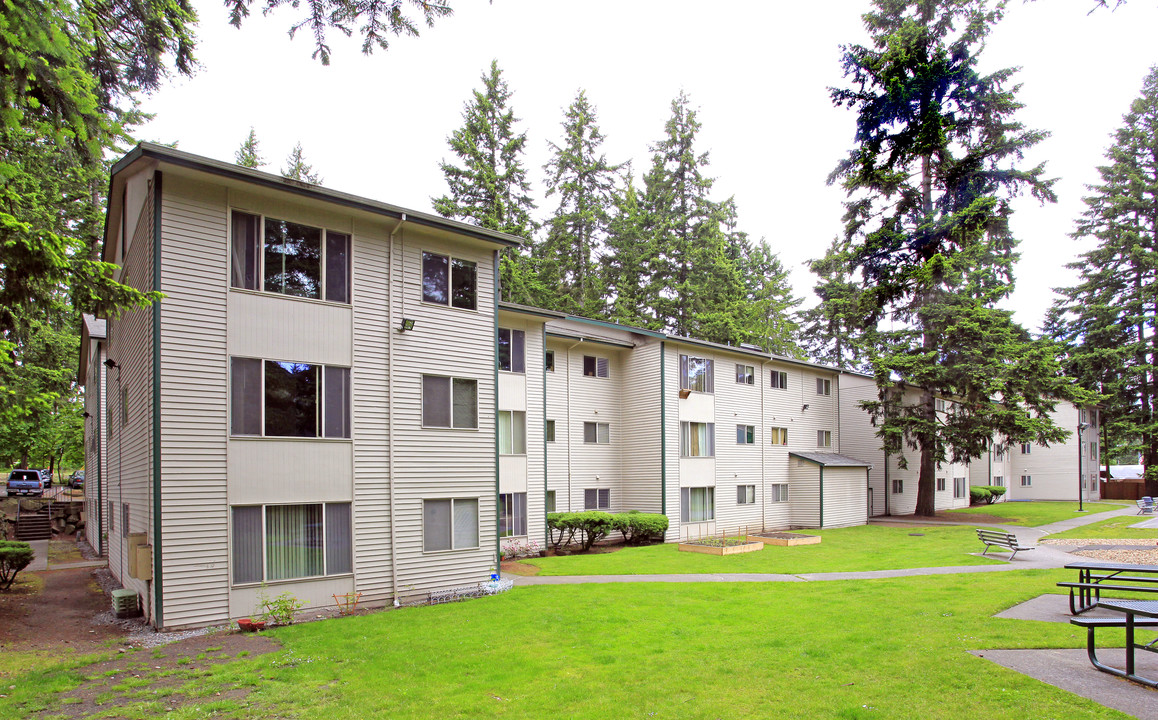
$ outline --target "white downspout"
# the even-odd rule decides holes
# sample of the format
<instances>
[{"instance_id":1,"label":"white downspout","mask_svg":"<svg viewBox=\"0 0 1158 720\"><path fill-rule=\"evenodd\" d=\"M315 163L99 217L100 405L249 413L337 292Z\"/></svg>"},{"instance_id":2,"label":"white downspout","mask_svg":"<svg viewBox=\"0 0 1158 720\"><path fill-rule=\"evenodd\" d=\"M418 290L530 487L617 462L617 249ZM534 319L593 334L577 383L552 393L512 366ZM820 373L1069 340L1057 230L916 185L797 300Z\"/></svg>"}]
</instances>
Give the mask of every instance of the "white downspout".
<instances>
[{"instance_id":1,"label":"white downspout","mask_svg":"<svg viewBox=\"0 0 1158 720\"><path fill-rule=\"evenodd\" d=\"M388 341L387 404L387 473L389 512L391 584L394 606L399 607L397 569L394 465L395 443L393 432L394 401L392 392L394 383L393 372L393 353L395 341L391 334L394 330L394 293L393 278L395 270L394 251L395 238L408 218L404 212L389 236L388 251L387 314ZM404 284L405 276L404 271L401 276Z\"/></svg>"}]
</instances>

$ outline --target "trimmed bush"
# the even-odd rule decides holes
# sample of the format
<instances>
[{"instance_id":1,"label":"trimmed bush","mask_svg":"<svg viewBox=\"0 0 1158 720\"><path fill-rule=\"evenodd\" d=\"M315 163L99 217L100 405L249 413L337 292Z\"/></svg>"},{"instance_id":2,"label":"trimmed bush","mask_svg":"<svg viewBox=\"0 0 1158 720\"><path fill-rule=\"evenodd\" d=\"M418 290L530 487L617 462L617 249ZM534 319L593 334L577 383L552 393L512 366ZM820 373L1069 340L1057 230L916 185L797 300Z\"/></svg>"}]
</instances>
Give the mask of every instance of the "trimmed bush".
<instances>
[{"instance_id":1,"label":"trimmed bush","mask_svg":"<svg viewBox=\"0 0 1158 720\"><path fill-rule=\"evenodd\" d=\"M551 546L557 551L563 546L571 544L577 531L574 521L574 513L548 513L547 518L548 535Z\"/></svg>"},{"instance_id":2,"label":"trimmed bush","mask_svg":"<svg viewBox=\"0 0 1158 720\"><path fill-rule=\"evenodd\" d=\"M28 566L34 558L34 553L29 543L16 541L0 541L0 590L7 591L13 583L17 574Z\"/></svg>"},{"instance_id":3,"label":"trimmed bush","mask_svg":"<svg viewBox=\"0 0 1158 720\"><path fill-rule=\"evenodd\" d=\"M1001 486L988 486L988 488L992 494L992 498L988 501L991 503L995 501L1006 493L1007 489Z\"/></svg>"},{"instance_id":4,"label":"trimmed bush","mask_svg":"<svg viewBox=\"0 0 1158 720\"><path fill-rule=\"evenodd\" d=\"M988 486L974 486L970 488L970 494L971 504L977 505L975 504L992 503L992 494Z\"/></svg>"},{"instance_id":5,"label":"trimmed bush","mask_svg":"<svg viewBox=\"0 0 1158 720\"><path fill-rule=\"evenodd\" d=\"M664 515L632 511L615 515L601 511L585 511L570 513L548 513L547 520L550 544L557 551L562 547L570 544L578 538L583 551L588 551L597 542L615 531L621 532L626 543L637 544L662 538L668 527L668 518Z\"/></svg>"},{"instance_id":6,"label":"trimmed bush","mask_svg":"<svg viewBox=\"0 0 1158 720\"><path fill-rule=\"evenodd\" d=\"M665 515L635 511L614 516L616 525L615 529L620 531L623 536L625 543L638 545L651 541L661 540L669 525L669 520Z\"/></svg>"}]
</instances>

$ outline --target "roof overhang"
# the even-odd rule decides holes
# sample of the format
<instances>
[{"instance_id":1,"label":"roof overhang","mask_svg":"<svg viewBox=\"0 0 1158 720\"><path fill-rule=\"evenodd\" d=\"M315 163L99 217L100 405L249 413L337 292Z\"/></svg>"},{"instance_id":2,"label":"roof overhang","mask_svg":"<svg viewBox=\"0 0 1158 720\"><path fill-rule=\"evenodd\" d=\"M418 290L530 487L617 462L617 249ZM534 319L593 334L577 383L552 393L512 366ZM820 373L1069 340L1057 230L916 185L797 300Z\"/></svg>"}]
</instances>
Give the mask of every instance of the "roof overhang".
<instances>
[{"instance_id":1,"label":"roof overhang","mask_svg":"<svg viewBox=\"0 0 1158 720\"><path fill-rule=\"evenodd\" d=\"M788 456L797 458L817 465L821 467L833 467L872 468L874 464L835 453L830 453L799 451L790 451Z\"/></svg>"}]
</instances>

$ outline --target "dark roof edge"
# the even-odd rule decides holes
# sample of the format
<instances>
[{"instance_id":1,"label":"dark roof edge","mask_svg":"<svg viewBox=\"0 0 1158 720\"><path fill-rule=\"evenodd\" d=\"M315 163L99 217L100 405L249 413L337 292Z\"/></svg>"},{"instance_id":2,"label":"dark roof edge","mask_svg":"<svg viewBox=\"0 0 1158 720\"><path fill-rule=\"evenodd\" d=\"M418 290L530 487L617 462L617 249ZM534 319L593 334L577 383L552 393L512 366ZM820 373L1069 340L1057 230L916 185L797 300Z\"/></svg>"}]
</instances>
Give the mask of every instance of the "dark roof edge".
<instances>
[{"instance_id":1,"label":"dark roof edge","mask_svg":"<svg viewBox=\"0 0 1158 720\"><path fill-rule=\"evenodd\" d=\"M552 319L563 319L567 318L567 314L540 308L504 301L499 301L499 311L505 311L542 317Z\"/></svg>"},{"instance_id":2,"label":"dark roof edge","mask_svg":"<svg viewBox=\"0 0 1158 720\"><path fill-rule=\"evenodd\" d=\"M113 165L110 175L114 176L139 160L145 158L267 187L397 219L405 215L407 222L443 230L510 247L520 247L524 241L514 236L425 213L306 183L159 145L142 142Z\"/></svg>"}]
</instances>

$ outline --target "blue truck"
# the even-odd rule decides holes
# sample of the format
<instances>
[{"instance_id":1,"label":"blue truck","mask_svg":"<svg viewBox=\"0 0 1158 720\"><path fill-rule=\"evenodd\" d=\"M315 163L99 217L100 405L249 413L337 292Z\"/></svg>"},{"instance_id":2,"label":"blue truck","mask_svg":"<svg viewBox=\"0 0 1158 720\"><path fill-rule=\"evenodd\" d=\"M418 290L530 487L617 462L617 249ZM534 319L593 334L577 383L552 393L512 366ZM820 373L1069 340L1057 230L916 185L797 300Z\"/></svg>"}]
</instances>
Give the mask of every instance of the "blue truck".
<instances>
[{"instance_id":1,"label":"blue truck","mask_svg":"<svg viewBox=\"0 0 1158 720\"><path fill-rule=\"evenodd\" d=\"M17 470L11 472L7 481L7 496L26 495L41 496L45 488L43 476L36 470Z\"/></svg>"}]
</instances>

